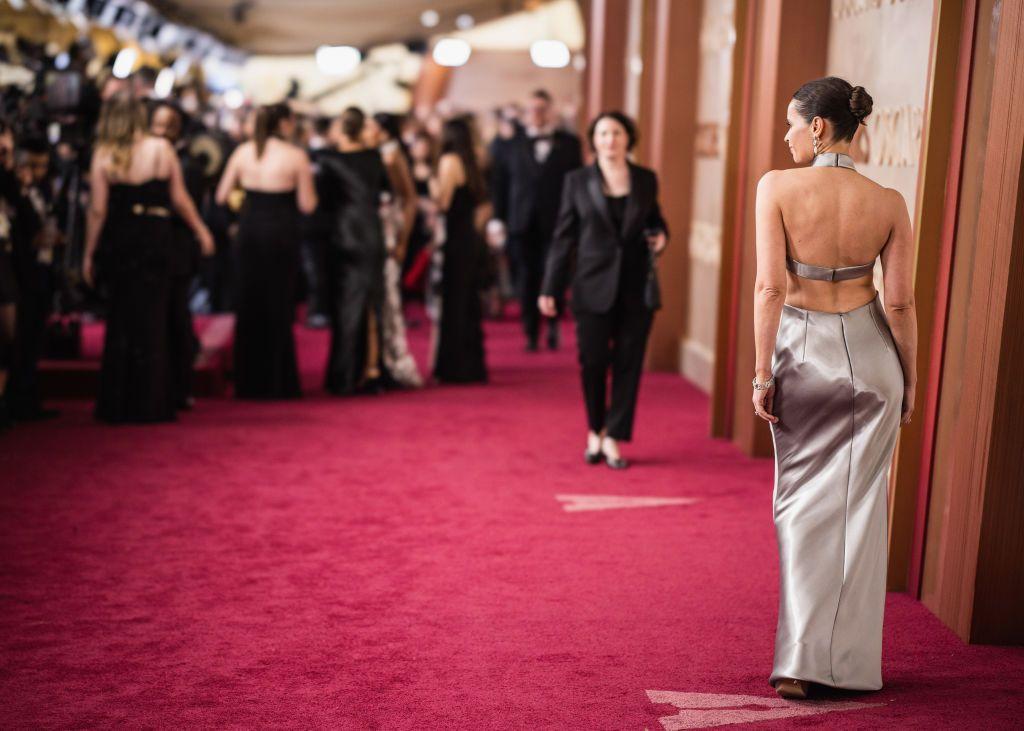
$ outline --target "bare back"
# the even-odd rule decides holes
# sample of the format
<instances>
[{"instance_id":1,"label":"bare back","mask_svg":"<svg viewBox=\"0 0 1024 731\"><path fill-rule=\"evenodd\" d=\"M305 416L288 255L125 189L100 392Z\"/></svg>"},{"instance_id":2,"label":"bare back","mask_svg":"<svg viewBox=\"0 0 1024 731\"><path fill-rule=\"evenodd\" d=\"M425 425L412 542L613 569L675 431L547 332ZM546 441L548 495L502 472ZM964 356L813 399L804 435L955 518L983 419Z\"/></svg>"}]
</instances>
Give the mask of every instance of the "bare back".
<instances>
[{"instance_id":1,"label":"bare back","mask_svg":"<svg viewBox=\"0 0 1024 731\"><path fill-rule=\"evenodd\" d=\"M829 268L851 267L873 262L890 240L897 222L896 196L902 208L902 199L897 192L883 187L854 170L837 167L809 167L778 172L775 199L780 210L786 241L787 255L803 263ZM805 309L834 312L850 311L872 300L876 292L871 275L845 281L820 281L802 278L787 271L786 303Z\"/></svg>"},{"instance_id":2,"label":"bare back","mask_svg":"<svg viewBox=\"0 0 1024 731\"><path fill-rule=\"evenodd\" d=\"M270 193L295 192L298 206L301 212L308 214L315 210L317 203L311 164L305 150L275 138L269 138L266 142L262 155L258 156L255 143L250 141L239 146L232 155L217 189L216 198L219 204L224 205L232 191L237 187L252 191Z\"/></svg>"},{"instance_id":3,"label":"bare back","mask_svg":"<svg viewBox=\"0 0 1024 731\"><path fill-rule=\"evenodd\" d=\"M299 148L275 138L269 138L266 142L262 155L258 157L255 143L251 142L244 143L236 150L238 181L244 189L266 192L287 192L298 188L301 166L306 160L306 155Z\"/></svg>"},{"instance_id":4,"label":"bare back","mask_svg":"<svg viewBox=\"0 0 1024 731\"><path fill-rule=\"evenodd\" d=\"M101 156L99 162L106 178L111 184L127 184L136 185L155 180L169 180L177 160L173 149L167 141L161 138L150 136L140 137L133 145L130 164L126 170L115 169L110 151L101 148L98 154Z\"/></svg>"}]
</instances>

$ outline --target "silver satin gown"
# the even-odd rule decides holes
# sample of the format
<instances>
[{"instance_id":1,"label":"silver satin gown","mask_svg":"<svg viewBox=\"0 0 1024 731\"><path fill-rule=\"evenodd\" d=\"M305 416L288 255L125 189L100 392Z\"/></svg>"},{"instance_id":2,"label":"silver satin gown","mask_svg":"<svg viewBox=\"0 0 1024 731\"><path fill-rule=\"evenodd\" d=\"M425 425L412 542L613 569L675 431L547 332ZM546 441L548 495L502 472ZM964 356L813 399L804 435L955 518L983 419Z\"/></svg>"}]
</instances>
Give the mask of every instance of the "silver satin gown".
<instances>
[{"instance_id":1,"label":"silver satin gown","mask_svg":"<svg viewBox=\"0 0 1024 731\"><path fill-rule=\"evenodd\" d=\"M780 557L780 606L771 683L787 677L844 689L871 690L881 689L881 649L887 561L887 489L889 468L900 422L904 384L901 364L878 296L871 302L847 313L825 313L784 305L771 368L777 383L773 408L779 422L771 426L776 456L774 511ZM788 268L799 276L834 281L865 275L873 264L834 270L788 261ZM819 155L815 163L853 167L848 157Z\"/></svg>"}]
</instances>

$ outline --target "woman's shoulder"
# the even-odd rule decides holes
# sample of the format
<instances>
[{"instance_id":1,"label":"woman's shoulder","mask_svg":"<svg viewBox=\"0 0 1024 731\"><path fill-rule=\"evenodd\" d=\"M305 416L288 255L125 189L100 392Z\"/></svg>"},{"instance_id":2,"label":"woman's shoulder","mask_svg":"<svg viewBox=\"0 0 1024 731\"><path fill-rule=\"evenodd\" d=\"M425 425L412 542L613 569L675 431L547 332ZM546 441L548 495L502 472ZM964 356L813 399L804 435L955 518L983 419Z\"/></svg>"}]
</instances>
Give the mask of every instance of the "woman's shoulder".
<instances>
[{"instance_id":1,"label":"woman's shoulder","mask_svg":"<svg viewBox=\"0 0 1024 731\"><path fill-rule=\"evenodd\" d=\"M593 165L584 165L566 173L564 180L564 184L576 184L585 179L590 173L592 169Z\"/></svg>"}]
</instances>

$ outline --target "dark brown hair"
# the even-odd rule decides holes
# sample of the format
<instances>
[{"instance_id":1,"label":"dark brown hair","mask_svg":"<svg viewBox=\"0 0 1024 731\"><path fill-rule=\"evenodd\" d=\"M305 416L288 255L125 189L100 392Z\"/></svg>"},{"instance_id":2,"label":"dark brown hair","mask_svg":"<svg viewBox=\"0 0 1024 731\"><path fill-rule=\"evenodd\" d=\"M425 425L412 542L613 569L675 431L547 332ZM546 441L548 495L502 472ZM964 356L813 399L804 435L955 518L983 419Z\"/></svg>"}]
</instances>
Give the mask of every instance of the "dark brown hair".
<instances>
[{"instance_id":1,"label":"dark brown hair","mask_svg":"<svg viewBox=\"0 0 1024 731\"><path fill-rule=\"evenodd\" d=\"M353 106L345 109L342 113L340 118L340 122L342 133L349 139L354 141L359 139L365 123L365 113L358 107Z\"/></svg>"},{"instance_id":2,"label":"dark brown hair","mask_svg":"<svg viewBox=\"0 0 1024 731\"><path fill-rule=\"evenodd\" d=\"M468 121L464 118L456 117L445 122L442 128L441 137L441 154L454 153L460 158L465 172L466 182L475 199L479 202L486 194L483 177L478 163L474 146L472 129Z\"/></svg>"},{"instance_id":3,"label":"dark brown hair","mask_svg":"<svg viewBox=\"0 0 1024 731\"><path fill-rule=\"evenodd\" d=\"M597 115L591 122L588 128L587 139L592 152L596 151L594 143L594 137L598 123L604 119L612 119L623 127L627 135L628 140L627 147L627 151L632 151L638 140L638 134L636 126L632 119L620 111L604 111Z\"/></svg>"},{"instance_id":4,"label":"dark brown hair","mask_svg":"<svg viewBox=\"0 0 1024 731\"><path fill-rule=\"evenodd\" d=\"M873 99L862 86L852 86L849 82L837 77L826 77L807 82L800 87L793 96L797 103L795 109L805 121L810 122L816 117L827 119L835 127L835 139L848 141L852 139L858 127L872 111Z\"/></svg>"},{"instance_id":5,"label":"dark brown hair","mask_svg":"<svg viewBox=\"0 0 1024 731\"><path fill-rule=\"evenodd\" d=\"M289 106L283 103L260 106L256 116L254 137L257 159L262 156L268 139L278 134L281 122L292 117L292 112Z\"/></svg>"}]
</instances>

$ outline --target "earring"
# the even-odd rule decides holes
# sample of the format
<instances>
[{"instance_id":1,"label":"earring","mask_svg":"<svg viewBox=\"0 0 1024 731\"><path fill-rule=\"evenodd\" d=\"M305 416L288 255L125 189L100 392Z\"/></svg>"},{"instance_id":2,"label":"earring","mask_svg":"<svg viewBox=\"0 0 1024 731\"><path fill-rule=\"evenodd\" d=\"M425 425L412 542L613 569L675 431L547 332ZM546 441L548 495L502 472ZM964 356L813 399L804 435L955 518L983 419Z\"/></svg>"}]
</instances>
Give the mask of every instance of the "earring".
<instances>
[{"instance_id":1,"label":"earring","mask_svg":"<svg viewBox=\"0 0 1024 731\"><path fill-rule=\"evenodd\" d=\"M816 157L819 153L819 138L816 133L812 133L812 141L813 153Z\"/></svg>"}]
</instances>

